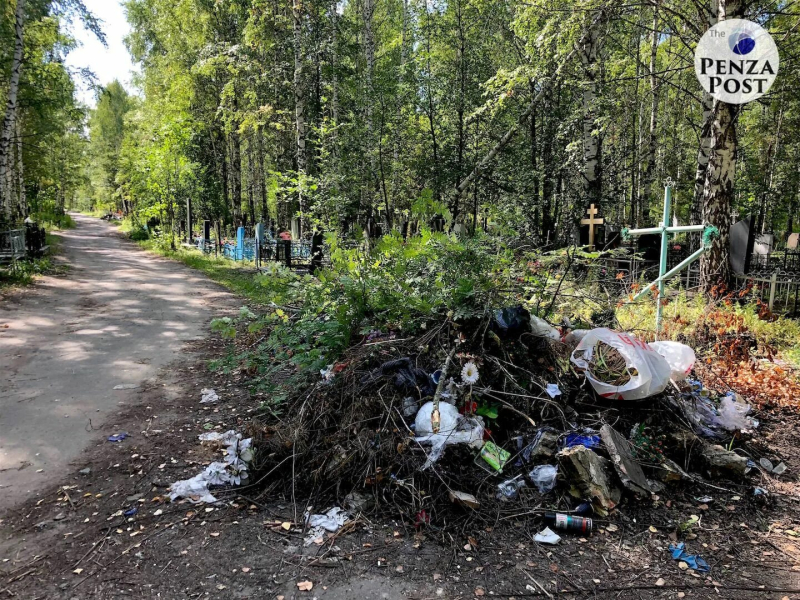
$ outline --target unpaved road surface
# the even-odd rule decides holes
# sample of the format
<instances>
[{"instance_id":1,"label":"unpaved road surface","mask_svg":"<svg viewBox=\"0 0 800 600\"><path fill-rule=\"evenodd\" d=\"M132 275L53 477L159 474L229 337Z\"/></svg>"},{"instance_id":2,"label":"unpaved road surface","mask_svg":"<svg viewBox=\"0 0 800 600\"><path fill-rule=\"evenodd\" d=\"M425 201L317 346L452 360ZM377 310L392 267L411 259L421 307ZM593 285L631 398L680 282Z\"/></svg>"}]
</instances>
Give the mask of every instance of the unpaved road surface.
<instances>
[{"instance_id":1,"label":"unpaved road surface","mask_svg":"<svg viewBox=\"0 0 800 600\"><path fill-rule=\"evenodd\" d=\"M107 431L97 432L102 425L113 424L115 413L136 402L142 383L154 377L161 368L180 357L186 342L203 338L206 324L214 315L214 307L225 307L233 297L201 274L176 263L148 254L120 236L112 225L91 217L73 215L78 227L58 234L61 239L61 257L70 269L66 277L46 277L32 287L0 299L0 514L29 498L69 472L83 467L75 462L89 444L105 443Z\"/></svg>"}]
</instances>

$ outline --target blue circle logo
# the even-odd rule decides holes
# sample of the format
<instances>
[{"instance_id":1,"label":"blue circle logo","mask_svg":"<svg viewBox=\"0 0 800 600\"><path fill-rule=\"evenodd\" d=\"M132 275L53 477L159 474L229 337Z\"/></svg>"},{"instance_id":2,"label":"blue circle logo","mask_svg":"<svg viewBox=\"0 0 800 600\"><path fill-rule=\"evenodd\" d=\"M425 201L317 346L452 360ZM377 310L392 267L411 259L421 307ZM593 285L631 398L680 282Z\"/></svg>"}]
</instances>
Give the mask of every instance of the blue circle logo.
<instances>
[{"instance_id":1,"label":"blue circle logo","mask_svg":"<svg viewBox=\"0 0 800 600\"><path fill-rule=\"evenodd\" d=\"M747 55L755 49L755 41L747 32L736 32L730 39L731 48L734 53L738 55Z\"/></svg>"}]
</instances>

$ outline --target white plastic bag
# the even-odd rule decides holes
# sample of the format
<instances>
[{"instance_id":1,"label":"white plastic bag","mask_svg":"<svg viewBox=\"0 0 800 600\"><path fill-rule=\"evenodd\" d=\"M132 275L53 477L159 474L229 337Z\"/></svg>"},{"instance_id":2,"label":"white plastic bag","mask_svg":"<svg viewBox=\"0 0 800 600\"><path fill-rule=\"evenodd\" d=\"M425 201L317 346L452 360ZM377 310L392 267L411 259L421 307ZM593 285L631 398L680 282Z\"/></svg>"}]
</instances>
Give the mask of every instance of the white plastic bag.
<instances>
[{"instance_id":1,"label":"white plastic bag","mask_svg":"<svg viewBox=\"0 0 800 600\"><path fill-rule=\"evenodd\" d=\"M662 392L668 384L671 376L671 369L665 358L645 343L628 333L616 332L606 328L597 328L586 334L571 355L571 361L579 368L585 370L585 375L598 394L606 398L628 400L636 400L646 398ZM629 369L637 371L626 384L619 386L610 385L593 377L589 370L595 347L600 341L616 349L624 358Z\"/></svg>"},{"instance_id":2,"label":"white plastic bag","mask_svg":"<svg viewBox=\"0 0 800 600\"><path fill-rule=\"evenodd\" d=\"M725 429L729 431L736 431L744 429L753 429L754 425L753 420L747 416L751 410L751 406L744 401L740 396L729 392L721 401L719 411L718 423Z\"/></svg>"},{"instance_id":3,"label":"white plastic bag","mask_svg":"<svg viewBox=\"0 0 800 600\"><path fill-rule=\"evenodd\" d=\"M536 316L531 316L531 331L535 336L546 337L556 340L561 340L561 335L559 331L544 320Z\"/></svg>"},{"instance_id":4,"label":"white plastic bag","mask_svg":"<svg viewBox=\"0 0 800 600\"><path fill-rule=\"evenodd\" d=\"M433 433L432 428L431 417L433 410L433 402L428 402L420 408L415 420L416 441L422 444L429 444L433 447L423 469L427 469L440 458L446 445L457 444L466 444L479 449L483 445L484 429L483 421L480 417L466 418L460 414L454 405L441 401L439 405L440 419L439 433Z\"/></svg>"},{"instance_id":5,"label":"white plastic bag","mask_svg":"<svg viewBox=\"0 0 800 600\"><path fill-rule=\"evenodd\" d=\"M649 346L665 358L670 367L672 372L671 379L676 382L680 382L686 379L693 368L696 360L695 354L692 348L682 343L671 341L657 341L649 344Z\"/></svg>"}]
</instances>

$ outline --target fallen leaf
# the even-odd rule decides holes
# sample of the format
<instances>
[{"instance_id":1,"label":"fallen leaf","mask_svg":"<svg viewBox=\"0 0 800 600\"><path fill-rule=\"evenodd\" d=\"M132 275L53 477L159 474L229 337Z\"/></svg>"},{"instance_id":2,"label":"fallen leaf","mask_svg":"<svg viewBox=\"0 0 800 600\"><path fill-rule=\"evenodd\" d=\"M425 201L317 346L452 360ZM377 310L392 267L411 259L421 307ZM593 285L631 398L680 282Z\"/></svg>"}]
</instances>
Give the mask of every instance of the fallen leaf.
<instances>
[{"instance_id":1,"label":"fallen leaf","mask_svg":"<svg viewBox=\"0 0 800 600\"><path fill-rule=\"evenodd\" d=\"M79 575L85 570L82 568L77 568L72 572L75 574Z\"/></svg>"},{"instance_id":2,"label":"fallen leaf","mask_svg":"<svg viewBox=\"0 0 800 600\"><path fill-rule=\"evenodd\" d=\"M597 579L593 579L593 583L597 584L598 586L601 582L601 580Z\"/></svg>"},{"instance_id":3,"label":"fallen leaf","mask_svg":"<svg viewBox=\"0 0 800 600\"><path fill-rule=\"evenodd\" d=\"M218 532L211 532L209 535L212 537L219 537L220 533Z\"/></svg>"},{"instance_id":4,"label":"fallen leaf","mask_svg":"<svg viewBox=\"0 0 800 600\"><path fill-rule=\"evenodd\" d=\"M610 532L614 532L618 531L618 526L614 524L610 524L606 526L606 530Z\"/></svg>"},{"instance_id":5,"label":"fallen leaf","mask_svg":"<svg viewBox=\"0 0 800 600\"><path fill-rule=\"evenodd\" d=\"M291 528L291 523L289 522L282 522L281 524L281 528L287 531L289 531Z\"/></svg>"},{"instance_id":6,"label":"fallen leaf","mask_svg":"<svg viewBox=\"0 0 800 600\"><path fill-rule=\"evenodd\" d=\"M247 573L250 572L251 569L248 567L242 567L241 570L243 573Z\"/></svg>"},{"instance_id":7,"label":"fallen leaf","mask_svg":"<svg viewBox=\"0 0 800 600\"><path fill-rule=\"evenodd\" d=\"M313 584L311 581L307 580L305 581L301 581L296 584L299 591L309 591L313 588Z\"/></svg>"},{"instance_id":8,"label":"fallen leaf","mask_svg":"<svg viewBox=\"0 0 800 600\"><path fill-rule=\"evenodd\" d=\"M664 586L666 582L665 581L663 578L658 578L658 579L655 583L655 585L660 587Z\"/></svg>"},{"instance_id":9,"label":"fallen leaf","mask_svg":"<svg viewBox=\"0 0 800 600\"><path fill-rule=\"evenodd\" d=\"M658 531L656 527L652 526L650 526L649 529L650 532L653 533L657 533Z\"/></svg>"},{"instance_id":10,"label":"fallen leaf","mask_svg":"<svg viewBox=\"0 0 800 600\"><path fill-rule=\"evenodd\" d=\"M398 565L395 570L399 573L403 573L404 572L404 568L402 565Z\"/></svg>"},{"instance_id":11,"label":"fallen leaf","mask_svg":"<svg viewBox=\"0 0 800 600\"><path fill-rule=\"evenodd\" d=\"M689 568L689 564L683 561L679 561L678 566L681 570L685 570Z\"/></svg>"},{"instance_id":12,"label":"fallen leaf","mask_svg":"<svg viewBox=\"0 0 800 600\"><path fill-rule=\"evenodd\" d=\"M463 549L468 552L469 552L472 550L472 546L468 543L463 546Z\"/></svg>"},{"instance_id":13,"label":"fallen leaf","mask_svg":"<svg viewBox=\"0 0 800 600\"><path fill-rule=\"evenodd\" d=\"M474 593L476 597L477 596L483 596L485 595L485 591L481 588L476 588Z\"/></svg>"}]
</instances>

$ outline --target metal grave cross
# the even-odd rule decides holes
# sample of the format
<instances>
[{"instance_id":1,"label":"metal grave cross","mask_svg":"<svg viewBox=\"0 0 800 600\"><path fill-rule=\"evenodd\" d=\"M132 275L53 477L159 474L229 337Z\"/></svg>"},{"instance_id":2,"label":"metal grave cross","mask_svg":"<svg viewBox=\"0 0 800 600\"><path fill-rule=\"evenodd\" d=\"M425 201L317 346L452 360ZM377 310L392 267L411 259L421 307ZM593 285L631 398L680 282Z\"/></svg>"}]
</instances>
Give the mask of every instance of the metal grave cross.
<instances>
[{"instance_id":1,"label":"metal grave cross","mask_svg":"<svg viewBox=\"0 0 800 600\"><path fill-rule=\"evenodd\" d=\"M672 191L672 183L670 179L665 186L664 210L661 224L656 227L631 230L623 228L622 235L624 239L646 235L660 233L662 237L661 242L661 252L658 278L646 286L633 297L629 302L635 301L645 296L656 286L658 287L656 318L656 337L659 333L662 315L665 282L697 260L710 248L713 239L719 235L718 228L708 225L668 226L671 211ZM703 232L701 247L671 270L667 271L667 265L669 242L669 235L688 232Z\"/></svg>"},{"instance_id":2,"label":"metal grave cross","mask_svg":"<svg viewBox=\"0 0 800 600\"><path fill-rule=\"evenodd\" d=\"M589 245L590 249L594 250L595 225L600 225L604 224L604 218L595 218L598 213L598 209L592 203L589 209L587 209L588 218L583 218L580 224L589 226Z\"/></svg>"}]
</instances>

